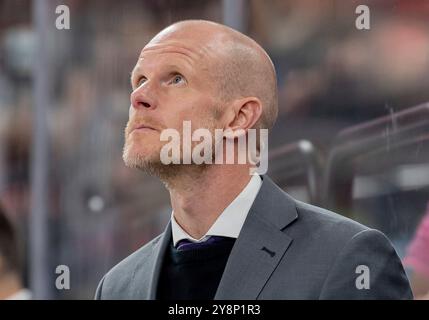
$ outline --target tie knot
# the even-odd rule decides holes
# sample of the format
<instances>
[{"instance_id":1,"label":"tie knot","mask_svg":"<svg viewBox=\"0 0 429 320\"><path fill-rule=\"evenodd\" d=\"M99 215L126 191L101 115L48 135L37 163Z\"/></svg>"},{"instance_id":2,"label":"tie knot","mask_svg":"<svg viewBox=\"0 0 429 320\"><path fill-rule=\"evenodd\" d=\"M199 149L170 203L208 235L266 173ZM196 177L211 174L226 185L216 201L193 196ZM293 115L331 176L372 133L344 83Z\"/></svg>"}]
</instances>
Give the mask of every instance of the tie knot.
<instances>
[{"instance_id":1,"label":"tie knot","mask_svg":"<svg viewBox=\"0 0 429 320\"><path fill-rule=\"evenodd\" d=\"M219 236L210 236L207 240L199 242L192 242L191 240L187 239L183 239L178 242L176 246L177 250L182 251L198 249L206 248L218 244L228 242L235 239L229 237Z\"/></svg>"}]
</instances>

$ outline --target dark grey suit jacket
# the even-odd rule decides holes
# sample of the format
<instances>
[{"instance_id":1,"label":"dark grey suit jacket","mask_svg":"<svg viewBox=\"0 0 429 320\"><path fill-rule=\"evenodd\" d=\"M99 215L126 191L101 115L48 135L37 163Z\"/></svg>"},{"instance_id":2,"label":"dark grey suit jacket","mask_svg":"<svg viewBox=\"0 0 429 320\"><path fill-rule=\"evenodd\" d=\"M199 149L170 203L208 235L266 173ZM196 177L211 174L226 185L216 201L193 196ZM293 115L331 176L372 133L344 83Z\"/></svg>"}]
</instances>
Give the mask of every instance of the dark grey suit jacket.
<instances>
[{"instance_id":1,"label":"dark grey suit jacket","mask_svg":"<svg viewBox=\"0 0 429 320\"><path fill-rule=\"evenodd\" d=\"M380 232L366 227L358 223L329 211L295 200L274 184L270 178L264 176L261 188L250 210L239 236L234 245L214 299L412 299L412 293L401 262L388 239ZM103 277L96 291L96 299L155 299L158 281L165 251L172 240L171 226L169 223L166 230L159 236L125 259L113 268ZM369 288L362 288L355 282L361 283L364 275L356 268L360 265L366 266L365 276L369 275Z\"/></svg>"}]
</instances>

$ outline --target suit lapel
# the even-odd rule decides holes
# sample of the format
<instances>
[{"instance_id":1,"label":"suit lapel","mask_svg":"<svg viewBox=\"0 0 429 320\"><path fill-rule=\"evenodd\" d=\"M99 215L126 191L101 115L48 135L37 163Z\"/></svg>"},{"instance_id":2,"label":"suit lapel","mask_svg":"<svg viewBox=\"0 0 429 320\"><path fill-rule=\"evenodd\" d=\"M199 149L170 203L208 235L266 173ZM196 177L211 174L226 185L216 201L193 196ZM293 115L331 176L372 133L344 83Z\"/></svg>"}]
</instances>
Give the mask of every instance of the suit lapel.
<instances>
[{"instance_id":1,"label":"suit lapel","mask_svg":"<svg viewBox=\"0 0 429 320\"><path fill-rule=\"evenodd\" d=\"M135 271L133 278L133 282L135 295L133 299L153 300L156 299L157 289L161 270L164 259L165 253L171 241L171 225L169 222L165 230L161 235L157 242L153 244L151 254L146 258L152 260L147 265L150 267L138 267Z\"/></svg>"},{"instance_id":2,"label":"suit lapel","mask_svg":"<svg viewBox=\"0 0 429 320\"><path fill-rule=\"evenodd\" d=\"M160 240L154 247L153 251L154 257L155 263L154 261L153 267L151 271L151 279L149 287L149 293L148 300L155 300L156 298L157 291L160 273L161 272L166 250L170 244L172 235L171 228L171 223L169 222Z\"/></svg>"},{"instance_id":3,"label":"suit lapel","mask_svg":"<svg viewBox=\"0 0 429 320\"><path fill-rule=\"evenodd\" d=\"M257 299L260 293L292 242L292 238L281 231L298 217L294 201L271 181L268 177L264 176L261 188L251 208L238 238L232 250L216 293L215 299L219 300L236 299Z\"/></svg>"}]
</instances>

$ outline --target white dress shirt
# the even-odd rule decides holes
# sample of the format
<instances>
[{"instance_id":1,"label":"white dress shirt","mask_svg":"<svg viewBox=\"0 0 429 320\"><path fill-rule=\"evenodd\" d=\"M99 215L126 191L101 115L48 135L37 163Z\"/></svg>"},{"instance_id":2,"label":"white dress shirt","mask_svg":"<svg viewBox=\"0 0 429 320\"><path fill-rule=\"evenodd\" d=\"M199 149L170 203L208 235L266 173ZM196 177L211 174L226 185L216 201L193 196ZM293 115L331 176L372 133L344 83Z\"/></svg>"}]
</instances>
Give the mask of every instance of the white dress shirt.
<instances>
[{"instance_id":1,"label":"white dress shirt","mask_svg":"<svg viewBox=\"0 0 429 320\"><path fill-rule=\"evenodd\" d=\"M187 239L193 242L202 242L207 240L211 236L222 236L226 237L237 238L241 230L250 209L259 191L262 181L259 175L253 175L249 182L241 192L225 209L210 228L204 236L199 239L196 239L190 236L177 222L174 216L174 212L172 212L171 219L172 234L174 246L181 240Z\"/></svg>"}]
</instances>

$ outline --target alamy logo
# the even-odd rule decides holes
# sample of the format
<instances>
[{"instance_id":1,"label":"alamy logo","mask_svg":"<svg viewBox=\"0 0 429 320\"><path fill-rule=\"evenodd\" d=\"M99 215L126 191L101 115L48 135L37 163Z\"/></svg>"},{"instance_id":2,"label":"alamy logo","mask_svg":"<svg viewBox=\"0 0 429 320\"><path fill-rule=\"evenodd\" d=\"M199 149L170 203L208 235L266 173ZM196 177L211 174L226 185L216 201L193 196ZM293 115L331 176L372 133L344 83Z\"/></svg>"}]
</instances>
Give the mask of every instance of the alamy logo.
<instances>
[{"instance_id":1,"label":"alamy logo","mask_svg":"<svg viewBox=\"0 0 429 320\"><path fill-rule=\"evenodd\" d=\"M70 270L68 266L64 265L58 265L56 268L55 273L60 275L56 278L55 285L58 290L69 290L70 288Z\"/></svg>"},{"instance_id":2,"label":"alamy logo","mask_svg":"<svg viewBox=\"0 0 429 320\"><path fill-rule=\"evenodd\" d=\"M70 28L70 11L68 6L66 5L58 5L55 10L55 14L59 14L56 19L55 24L56 28L59 30L69 30Z\"/></svg>"},{"instance_id":3,"label":"alamy logo","mask_svg":"<svg viewBox=\"0 0 429 320\"><path fill-rule=\"evenodd\" d=\"M370 10L368 6L366 5L360 5L356 7L355 12L355 13L360 15L356 18L355 25L358 30L369 30L370 28Z\"/></svg>"},{"instance_id":4,"label":"alamy logo","mask_svg":"<svg viewBox=\"0 0 429 320\"><path fill-rule=\"evenodd\" d=\"M358 290L361 290L366 289L366 290L370 289L370 270L368 266L364 265L360 265L356 267L355 273L360 275L356 278L355 283L355 285Z\"/></svg>"},{"instance_id":5,"label":"alamy logo","mask_svg":"<svg viewBox=\"0 0 429 320\"><path fill-rule=\"evenodd\" d=\"M248 129L247 133L242 129L234 131L230 130L214 129L214 138L210 130L203 128L196 129L192 134L191 121L183 121L183 131L181 135L177 130L169 128L162 131L160 137L160 141L168 142L162 148L160 152L160 160L164 165L175 164L243 164L250 163L252 166L249 173L253 175L257 174L262 175L267 172L268 164L268 129L259 129L259 138L257 135L257 129ZM237 141L237 160L235 157L235 141ZM193 142L198 144L193 146Z\"/></svg>"}]
</instances>

